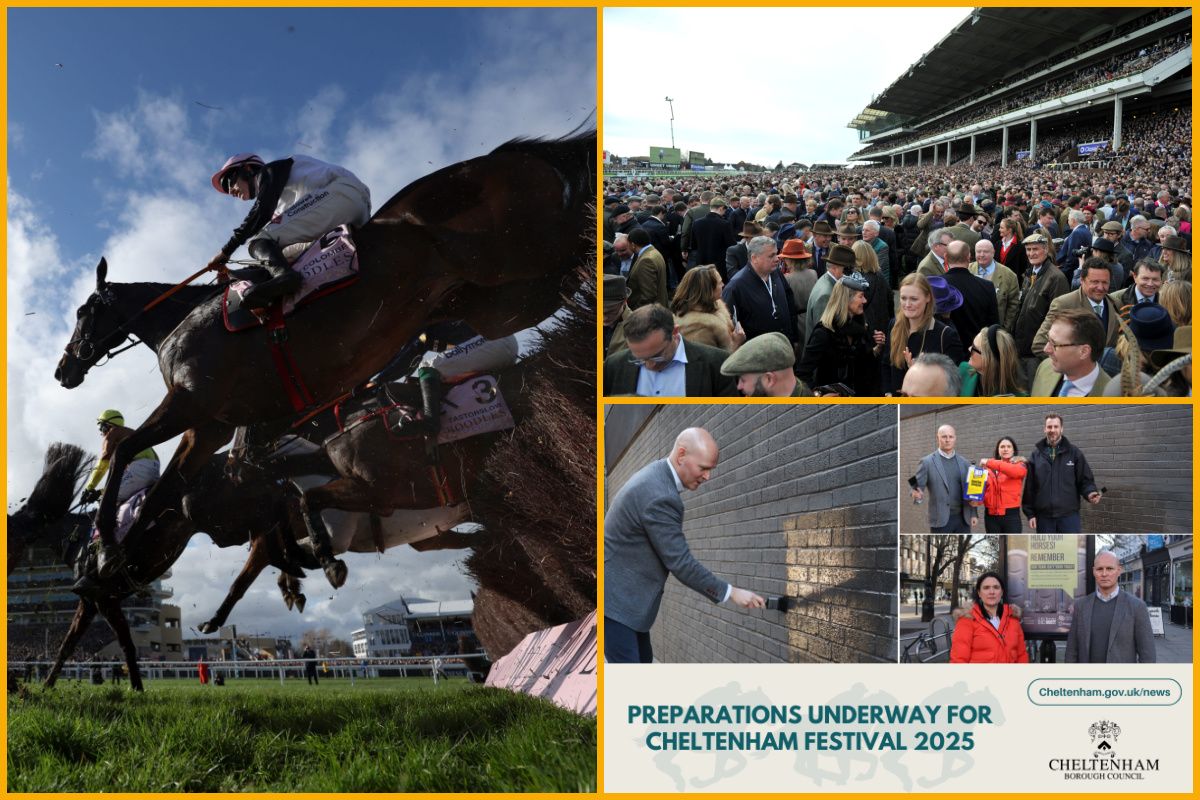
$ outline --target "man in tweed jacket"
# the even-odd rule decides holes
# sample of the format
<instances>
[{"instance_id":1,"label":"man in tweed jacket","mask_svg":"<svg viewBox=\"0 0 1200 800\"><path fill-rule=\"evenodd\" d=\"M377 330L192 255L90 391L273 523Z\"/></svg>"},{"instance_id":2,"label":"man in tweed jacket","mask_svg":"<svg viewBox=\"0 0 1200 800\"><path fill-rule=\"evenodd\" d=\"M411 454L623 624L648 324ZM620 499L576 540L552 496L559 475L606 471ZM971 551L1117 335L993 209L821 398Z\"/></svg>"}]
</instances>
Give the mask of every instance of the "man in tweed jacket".
<instances>
[{"instance_id":1,"label":"man in tweed jacket","mask_svg":"<svg viewBox=\"0 0 1200 800\"><path fill-rule=\"evenodd\" d=\"M649 663L653 660L649 631L656 619L668 573L717 604L729 600L745 608L765 608L765 600L757 594L734 587L714 575L692 556L682 529L684 507L679 495L685 489L693 490L708 479L718 460L718 447L708 431L693 427L680 433L666 459L653 462L640 470L618 491L605 516L605 656L608 663Z\"/></svg>"}]
</instances>

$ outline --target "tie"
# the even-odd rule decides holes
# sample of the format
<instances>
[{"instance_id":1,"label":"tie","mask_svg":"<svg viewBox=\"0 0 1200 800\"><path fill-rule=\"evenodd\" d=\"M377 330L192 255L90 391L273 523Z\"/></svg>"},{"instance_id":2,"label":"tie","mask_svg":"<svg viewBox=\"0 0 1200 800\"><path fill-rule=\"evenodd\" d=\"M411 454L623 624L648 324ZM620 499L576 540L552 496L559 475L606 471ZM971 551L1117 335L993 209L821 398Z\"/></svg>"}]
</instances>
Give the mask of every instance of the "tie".
<instances>
[{"instance_id":1,"label":"tie","mask_svg":"<svg viewBox=\"0 0 1200 800\"><path fill-rule=\"evenodd\" d=\"M1073 382L1069 379L1064 378L1064 382L1061 390L1058 396L1061 397L1068 397L1070 389L1074 388Z\"/></svg>"},{"instance_id":2,"label":"tie","mask_svg":"<svg viewBox=\"0 0 1200 800\"><path fill-rule=\"evenodd\" d=\"M1101 305L1097 304L1093 304L1094 312L1099 316L1103 317L1103 310Z\"/></svg>"}]
</instances>

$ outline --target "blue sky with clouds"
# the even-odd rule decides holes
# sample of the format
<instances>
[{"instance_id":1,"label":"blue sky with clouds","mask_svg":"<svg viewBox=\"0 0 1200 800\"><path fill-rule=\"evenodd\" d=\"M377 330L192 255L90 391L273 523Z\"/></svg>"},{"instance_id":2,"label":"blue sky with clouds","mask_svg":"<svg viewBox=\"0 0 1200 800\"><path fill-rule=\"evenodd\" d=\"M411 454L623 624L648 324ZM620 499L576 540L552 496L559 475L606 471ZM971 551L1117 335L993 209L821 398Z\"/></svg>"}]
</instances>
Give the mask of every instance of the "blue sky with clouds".
<instances>
[{"instance_id":1,"label":"blue sky with clouds","mask_svg":"<svg viewBox=\"0 0 1200 800\"><path fill-rule=\"evenodd\" d=\"M92 420L103 408L120 408L135 425L158 403L164 390L151 352L140 346L90 373L82 387L68 391L53 381L53 369L73 326L74 310L90 294L99 257L108 259L110 281L176 281L205 265L250 207L213 191L208 179L233 152L255 151L268 160L298 153L345 165L370 187L375 209L412 180L447 165L485 153L511 137L564 135L585 120L596 105L596 15L594 9L25 9L8 9L7 201L8 495L12 501L29 493L46 447L54 440L74 441L95 453L100 443ZM440 599L464 598L469 588L453 553L418 554L402 549L381 556L350 556L351 581L336 595L319 575L313 575L304 617L285 611L269 570L235 610L278 636L324 626L345 634L361 624L360 612L404 594ZM170 582L183 609L185 628L206 619L245 558L244 550L219 550L197 535Z\"/></svg>"}]
</instances>

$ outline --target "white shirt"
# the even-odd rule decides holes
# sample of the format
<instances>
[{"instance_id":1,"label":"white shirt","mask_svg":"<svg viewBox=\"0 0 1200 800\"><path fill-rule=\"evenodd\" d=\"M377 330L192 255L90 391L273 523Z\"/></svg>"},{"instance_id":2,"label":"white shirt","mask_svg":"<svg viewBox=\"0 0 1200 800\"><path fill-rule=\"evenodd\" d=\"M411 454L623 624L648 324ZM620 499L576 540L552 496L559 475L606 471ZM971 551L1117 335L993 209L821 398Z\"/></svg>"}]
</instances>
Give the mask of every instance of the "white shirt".
<instances>
[{"instance_id":1,"label":"white shirt","mask_svg":"<svg viewBox=\"0 0 1200 800\"><path fill-rule=\"evenodd\" d=\"M638 395L648 397L686 397L686 368L687 358L682 338L676 348L674 357L662 371L649 371L644 365L640 367L636 390Z\"/></svg>"},{"instance_id":2,"label":"white shirt","mask_svg":"<svg viewBox=\"0 0 1200 800\"><path fill-rule=\"evenodd\" d=\"M667 460L676 488L679 493L683 492L685 488L678 476L678 475L669 458Z\"/></svg>"},{"instance_id":3,"label":"white shirt","mask_svg":"<svg viewBox=\"0 0 1200 800\"><path fill-rule=\"evenodd\" d=\"M937 453L947 460L951 460L955 458L956 454L955 451L952 451L948 454L939 448L937 451Z\"/></svg>"},{"instance_id":4,"label":"white shirt","mask_svg":"<svg viewBox=\"0 0 1200 800\"><path fill-rule=\"evenodd\" d=\"M1107 597L1103 596L1097 589L1096 595L1098 599L1102 602L1109 602L1115 599L1120 591L1119 586L1115 586L1111 594Z\"/></svg>"},{"instance_id":5,"label":"white shirt","mask_svg":"<svg viewBox=\"0 0 1200 800\"><path fill-rule=\"evenodd\" d=\"M1098 362L1087 375L1077 380L1072 381L1072 387L1068 390L1067 397L1086 397L1091 391L1095 383L1099 376L1100 370Z\"/></svg>"}]
</instances>

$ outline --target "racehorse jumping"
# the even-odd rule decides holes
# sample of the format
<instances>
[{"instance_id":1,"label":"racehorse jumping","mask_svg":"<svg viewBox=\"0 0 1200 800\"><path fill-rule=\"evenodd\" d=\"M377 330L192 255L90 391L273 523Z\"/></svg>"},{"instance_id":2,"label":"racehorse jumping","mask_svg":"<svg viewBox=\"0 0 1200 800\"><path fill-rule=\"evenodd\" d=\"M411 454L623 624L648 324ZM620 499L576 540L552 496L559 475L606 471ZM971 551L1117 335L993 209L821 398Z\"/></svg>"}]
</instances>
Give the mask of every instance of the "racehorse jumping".
<instances>
[{"instance_id":1,"label":"racehorse jumping","mask_svg":"<svg viewBox=\"0 0 1200 800\"><path fill-rule=\"evenodd\" d=\"M202 528L220 548L246 544L251 539L251 554L239 580L247 587L269 562L281 570L280 587L291 608L297 600L298 584L292 577L298 570L283 554L295 555L294 538L303 529L279 487L263 482L235 488L222 478L223 459L217 459L200 474L204 480L188 490L181 503L189 516L168 512L157 521L145 544L118 575L102 580L94 597L80 599L73 622L58 651L57 660L44 685L51 687L97 612L103 615L116 635L126 658L132 688L139 691L143 688L137 664L137 653L121 605L124 599L140 591L166 572L182 553L193 533ZM71 444L55 443L47 451L43 473L24 506L7 518L8 574L20 564L26 546L37 542L49 547L60 561L73 568L91 534L91 516L70 512L80 482L88 468L83 450ZM232 593L214 619L220 623L241 594Z\"/></svg>"},{"instance_id":2,"label":"racehorse jumping","mask_svg":"<svg viewBox=\"0 0 1200 800\"><path fill-rule=\"evenodd\" d=\"M447 167L415 182L396 195L355 235L361 266L358 280L289 316L287 339L303 384L314 406L338 398L370 378L426 323L445 319L466 319L483 336L495 339L530 326L553 314L578 285L577 268L590 256L586 235L594 224L586 209L595 196L596 134L590 131L555 140L514 140L481 157ZM112 575L125 556L114 537L119 477L135 453L182 434L182 441L129 533L124 550L142 548L145 525L238 427L294 414L289 386L277 371L265 326L234 334L225 330L221 299L211 286L182 290L160 305L149 306L172 287L152 284L108 284L106 261L98 266L96 291L78 311L78 322L55 374L64 388L79 386L88 370L133 334L156 350L168 394L136 432L116 447L97 522L101 535L100 575Z\"/></svg>"}]
</instances>

